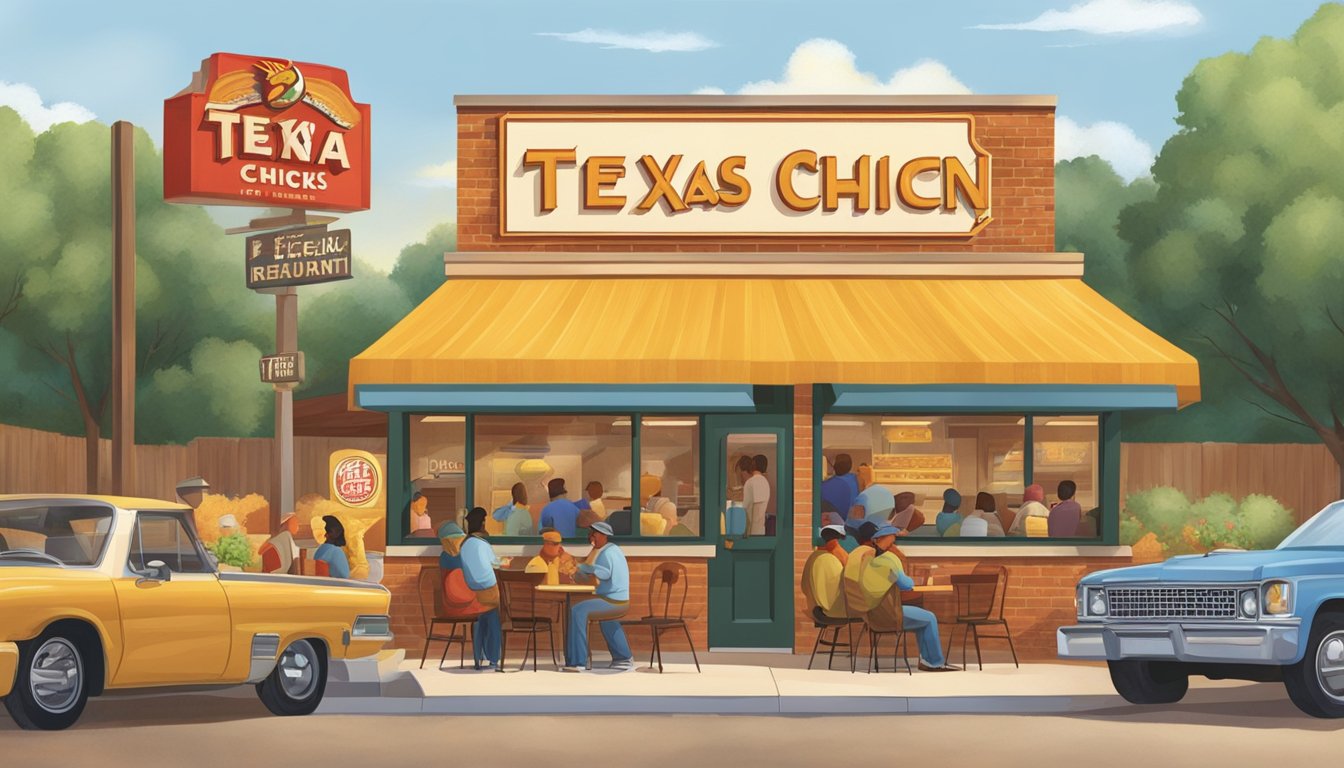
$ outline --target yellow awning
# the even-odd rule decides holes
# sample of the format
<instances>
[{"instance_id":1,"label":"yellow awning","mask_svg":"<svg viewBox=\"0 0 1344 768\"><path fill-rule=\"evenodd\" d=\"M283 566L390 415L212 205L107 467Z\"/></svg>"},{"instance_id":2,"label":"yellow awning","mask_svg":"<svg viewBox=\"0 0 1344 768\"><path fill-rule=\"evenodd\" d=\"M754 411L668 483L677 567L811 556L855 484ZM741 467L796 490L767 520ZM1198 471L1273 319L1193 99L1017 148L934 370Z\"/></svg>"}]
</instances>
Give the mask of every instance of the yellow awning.
<instances>
[{"instance_id":1,"label":"yellow awning","mask_svg":"<svg viewBox=\"0 0 1344 768\"><path fill-rule=\"evenodd\" d=\"M1182 406L1199 400L1199 372L1195 359L1137 322L1077 279L761 278L643 278L451 279L349 364L350 393L363 384L602 384L733 383L767 385L827 383L868 384L1172 385Z\"/></svg>"}]
</instances>

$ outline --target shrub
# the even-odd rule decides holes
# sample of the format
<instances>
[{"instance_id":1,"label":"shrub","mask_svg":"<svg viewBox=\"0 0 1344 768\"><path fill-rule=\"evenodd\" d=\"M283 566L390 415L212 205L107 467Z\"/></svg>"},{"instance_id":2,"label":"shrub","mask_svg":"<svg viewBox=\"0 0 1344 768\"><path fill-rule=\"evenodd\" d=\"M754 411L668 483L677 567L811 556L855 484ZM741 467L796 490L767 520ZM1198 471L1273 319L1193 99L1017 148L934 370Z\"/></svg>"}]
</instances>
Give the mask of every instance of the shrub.
<instances>
[{"instance_id":1,"label":"shrub","mask_svg":"<svg viewBox=\"0 0 1344 768\"><path fill-rule=\"evenodd\" d=\"M212 552L218 561L240 568L250 567L255 559L250 543L245 534L239 533L235 533L220 537L212 544L207 544L207 549Z\"/></svg>"},{"instance_id":2,"label":"shrub","mask_svg":"<svg viewBox=\"0 0 1344 768\"><path fill-rule=\"evenodd\" d=\"M1239 508L1239 518L1234 537L1237 546L1246 549L1266 549L1276 547L1296 526L1295 519L1291 511L1286 509L1281 503L1269 496L1254 494L1243 499Z\"/></svg>"},{"instance_id":3,"label":"shrub","mask_svg":"<svg viewBox=\"0 0 1344 768\"><path fill-rule=\"evenodd\" d=\"M1181 538L1182 530L1190 519L1190 502L1184 494L1175 488L1157 487L1133 493L1126 497L1123 516L1134 518L1147 531L1152 532L1168 550L1182 550L1186 547Z\"/></svg>"},{"instance_id":4,"label":"shrub","mask_svg":"<svg viewBox=\"0 0 1344 768\"><path fill-rule=\"evenodd\" d=\"M1188 524L1192 534L1190 543L1193 549L1206 551L1224 546L1239 546L1235 542L1236 521L1238 509L1237 501L1227 493L1214 493L1202 500L1191 505Z\"/></svg>"},{"instance_id":5,"label":"shrub","mask_svg":"<svg viewBox=\"0 0 1344 768\"><path fill-rule=\"evenodd\" d=\"M1181 492L1174 488L1158 487L1127 495L1120 523L1121 542L1136 548L1141 541L1148 547L1159 546L1168 555L1203 552L1222 547L1248 549L1268 549L1278 545L1295 527L1293 513L1272 497L1252 494L1238 502L1227 493L1215 493L1192 504Z\"/></svg>"}]
</instances>

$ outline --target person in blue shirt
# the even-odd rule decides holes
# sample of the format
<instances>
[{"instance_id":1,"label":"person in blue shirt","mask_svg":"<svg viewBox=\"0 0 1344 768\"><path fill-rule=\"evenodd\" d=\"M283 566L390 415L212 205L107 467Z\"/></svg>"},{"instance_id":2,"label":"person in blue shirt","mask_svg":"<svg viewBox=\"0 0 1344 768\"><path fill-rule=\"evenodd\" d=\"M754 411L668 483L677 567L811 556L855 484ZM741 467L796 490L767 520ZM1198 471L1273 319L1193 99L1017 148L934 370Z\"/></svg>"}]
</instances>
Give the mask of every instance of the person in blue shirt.
<instances>
[{"instance_id":1,"label":"person in blue shirt","mask_svg":"<svg viewBox=\"0 0 1344 768\"><path fill-rule=\"evenodd\" d=\"M548 527L553 528L560 532L563 537L570 538L576 536L577 522L580 512L578 506L567 498L564 478L554 478L548 482L547 487L549 496L551 500L542 510L540 518L540 527L544 528Z\"/></svg>"},{"instance_id":2,"label":"person in blue shirt","mask_svg":"<svg viewBox=\"0 0 1344 768\"><path fill-rule=\"evenodd\" d=\"M855 506L862 507L865 516L857 522L861 523L865 521L872 522L880 526L888 523L895 506L895 495L884 486L875 483L870 485L858 494L855 500Z\"/></svg>"},{"instance_id":3,"label":"person in blue shirt","mask_svg":"<svg viewBox=\"0 0 1344 768\"><path fill-rule=\"evenodd\" d=\"M952 526L961 523L961 516L958 511L962 501L961 495L954 489L946 489L943 494L944 505L935 521L937 531L940 536L945 535Z\"/></svg>"},{"instance_id":4,"label":"person in blue shirt","mask_svg":"<svg viewBox=\"0 0 1344 768\"><path fill-rule=\"evenodd\" d=\"M511 489L511 502L501 506L492 512L492 517L497 521L504 523L504 536L527 536L533 533L531 514L527 507L527 495L526 486L520 482L514 484Z\"/></svg>"},{"instance_id":5,"label":"person in blue shirt","mask_svg":"<svg viewBox=\"0 0 1344 768\"><path fill-rule=\"evenodd\" d=\"M821 483L820 494L822 500L829 503L842 518L847 528L855 529L863 522L863 518L851 518L850 514L859 493L857 477L851 471L853 467L852 459L848 454L840 453L835 456L833 463L835 474Z\"/></svg>"},{"instance_id":6,"label":"person in blue shirt","mask_svg":"<svg viewBox=\"0 0 1344 768\"><path fill-rule=\"evenodd\" d=\"M586 560L578 566L579 574L588 581L596 581L595 598L577 603L570 608L565 641L565 672L581 672L586 668L589 651L588 628L590 619L599 619L601 631L612 656L611 668L622 671L634 669L633 655L619 619L627 613L630 596L630 581L628 564L622 551L610 541L614 531L606 521L599 521L592 524L589 535L592 550Z\"/></svg>"},{"instance_id":7,"label":"person in blue shirt","mask_svg":"<svg viewBox=\"0 0 1344 768\"><path fill-rule=\"evenodd\" d=\"M325 562L328 568L328 575L335 578L350 579L350 565L346 554L343 549L347 544L343 526L337 517L327 515L322 518L325 527L326 539L324 543L318 547L313 556L314 560Z\"/></svg>"},{"instance_id":8,"label":"person in blue shirt","mask_svg":"<svg viewBox=\"0 0 1344 768\"><path fill-rule=\"evenodd\" d=\"M495 572L500 563L489 543L485 528L486 510L482 507L475 507L466 516L468 535L461 546L462 571L467 587L475 593L479 603L488 610L476 618L474 629L473 653L476 670L494 668L500 672L499 664L501 645L500 595Z\"/></svg>"}]
</instances>

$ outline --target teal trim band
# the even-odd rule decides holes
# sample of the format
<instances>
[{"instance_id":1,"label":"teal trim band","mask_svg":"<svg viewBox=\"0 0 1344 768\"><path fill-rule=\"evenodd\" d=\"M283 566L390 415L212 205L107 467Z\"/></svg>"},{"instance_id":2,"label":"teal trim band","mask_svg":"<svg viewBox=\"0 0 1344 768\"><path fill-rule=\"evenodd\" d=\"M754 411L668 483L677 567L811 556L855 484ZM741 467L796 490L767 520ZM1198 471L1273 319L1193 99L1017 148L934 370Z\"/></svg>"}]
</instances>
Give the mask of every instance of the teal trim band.
<instances>
[{"instance_id":1,"label":"teal trim band","mask_svg":"<svg viewBox=\"0 0 1344 768\"><path fill-rule=\"evenodd\" d=\"M746 385L689 384L685 385L594 385L357 385L355 394L358 407L370 410L408 410L468 413L501 411L546 413L605 412L697 413L709 411L750 412L755 409L752 386Z\"/></svg>"},{"instance_id":2,"label":"teal trim band","mask_svg":"<svg viewBox=\"0 0 1344 768\"><path fill-rule=\"evenodd\" d=\"M387 466L387 505L388 513L385 527L388 545L402 544L407 538L406 526L409 521L409 503L413 491L409 473L409 423L407 413L390 413L388 420Z\"/></svg>"},{"instance_id":3,"label":"teal trim band","mask_svg":"<svg viewBox=\"0 0 1344 768\"><path fill-rule=\"evenodd\" d=\"M1126 410L1177 409L1178 403L1175 386L1161 385L917 385L903 386L869 385L838 385L832 385L836 400L829 410L834 413L883 411L908 413L923 412L955 413L962 412L1046 412L1054 414Z\"/></svg>"},{"instance_id":4,"label":"teal trim band","mask_svg":"<svg viewBox=\"0 0 1344 768\"><path fill-rule=\"evenodd\" d=\"M1119 525L1121 509L1121 460L1122 446L1121 413L1106 413L1101 415L1101 422L1099 474L1101 516L1099 532L1104 543L1110 545L1119 544Z\"/></svg>"}]
</instances>

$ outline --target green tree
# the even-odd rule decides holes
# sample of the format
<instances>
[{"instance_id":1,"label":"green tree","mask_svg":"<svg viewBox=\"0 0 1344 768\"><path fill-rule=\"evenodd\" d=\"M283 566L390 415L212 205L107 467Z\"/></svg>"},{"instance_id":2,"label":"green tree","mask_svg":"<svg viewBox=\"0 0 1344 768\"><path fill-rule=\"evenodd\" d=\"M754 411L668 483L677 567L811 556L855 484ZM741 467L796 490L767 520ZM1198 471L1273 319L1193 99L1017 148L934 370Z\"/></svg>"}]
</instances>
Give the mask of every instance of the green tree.
<instances>
[{"instance_id":1,"label":"green tree","mask_svg":"<svg viewBox=\"0 0 1344 768\"><path fill-rule=\"evenodd\" d=\"M306 380L299 392L304 396L333 394L346 390L349 360L369 346L409 312L413 305L393 279L367 266L356 263L352 280L342 282L311 297L300 296L299 347L305 351Z\"/></svg>"},{"instance_id":2,"label":"green tree","mask_svg":"<svg viewBox=\"0 0 1344 768\"><path fill-rule=\"evenodd\" d=\"M1232 53L1199 62L1177 95L1180 131L1163 146L1153 169L1158 188L1155 199L1133 204L1121 214L1120 234L1134 246L1131 274L1133 288L1145 303L1138 317L1197 356L1202 364L1206 397L1242 397L1267 418L1276 419L1323 443L1344 470L1344 310L1338 301L1344 286L1344 131L1339 130L1344 101L1344 5L1325 5L1289 39L1262 39L1249 54ZM1227 411L1214 414L1227 422Z\"/></svg>"},{"instance_id":3,"label":"green tree","mask_svg":"<svg viewBox=\"0 0 1344 768\"><path fill-rule=\"evenodd\" d=\"M1157 189L1151 179L1145 178L1126 183L1104 159L1094 155L1058 162L1055 167L1056 201L1056 249L1062 252L1082 252L1085 256L1084 282L1122 308L1129 308L1135 303L1130 286L1129 266L1130 245L1119 236L1118 225L1121 211L1131 204L1152 200Z\"/></svg>"},{"instance_id":4,"label":"green tree","mask_svg":"<svg viewBox=\"0 0 1344 768\"><path fill-rule=\"evenodd\" d=\"M456 223L444 223L432 228L423 241L409 245L402 249L395 266L390 275L392 281L400 287L413 306L418 305L444 282L445 253L456 250L457 240Z\"/></svg>"}]
</instances>

